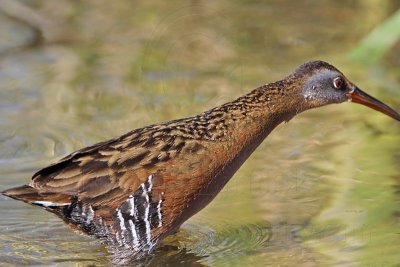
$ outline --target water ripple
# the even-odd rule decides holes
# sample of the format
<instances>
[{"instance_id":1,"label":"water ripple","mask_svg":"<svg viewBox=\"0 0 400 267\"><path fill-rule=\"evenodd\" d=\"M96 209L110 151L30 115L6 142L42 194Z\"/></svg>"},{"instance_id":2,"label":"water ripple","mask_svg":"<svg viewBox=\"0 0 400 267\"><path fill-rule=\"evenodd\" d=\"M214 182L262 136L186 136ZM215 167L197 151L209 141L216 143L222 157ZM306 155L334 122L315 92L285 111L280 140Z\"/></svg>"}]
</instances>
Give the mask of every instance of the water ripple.
<instances>
[{"instance_id":1,"label":"water ripple","mask_svg":"<svg viewBox=\"0 0 400 267\"><path fill-rule=\"evenodd\" d=\"M259 223L252 223L236 226L229 226L225 225L221 230L214 228L191 224L187 224L178 235L181 246L200 256L204 256L208 258L223 258L227 257L231 258L235 258L241 255L256 252L266 247L272 236L272 233L270 224L261 222Z\"/></svg>"}]
</instances>

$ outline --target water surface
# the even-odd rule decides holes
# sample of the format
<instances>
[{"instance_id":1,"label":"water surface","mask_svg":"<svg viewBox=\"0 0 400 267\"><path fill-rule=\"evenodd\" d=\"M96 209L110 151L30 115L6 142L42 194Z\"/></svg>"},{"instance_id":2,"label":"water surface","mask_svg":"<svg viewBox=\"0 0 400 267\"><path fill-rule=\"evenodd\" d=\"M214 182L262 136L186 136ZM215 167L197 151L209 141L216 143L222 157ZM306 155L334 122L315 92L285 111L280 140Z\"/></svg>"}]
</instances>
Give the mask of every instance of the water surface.
<instances>
[{"instance_id":1,"label":"water surface","mask_svg":"<svg viewBox=\"0 0 400 267\"><path fill-rule=\"evenodd\" d=\"M193 115L233 99L264 83L282 78L303 62L315 59L322 59L337 65L353 82L400 111L399 46L395 46L379 64L367 66L347 59L346 54L372 29L396 11L396 1L268 1L263 4L253 1L184 2L142 1L35 1L3 1L0 5L0 185L1 190L26 183L36 170L79 148L120 135L132 129L150 124ZM178 234L167 239L145 264L153 266L396 266L400 264L399 248L400 128L393 120L360 106L343 104L310 111L277 128L259 148L209 206L185 223ZM100 266L109 264L110 258L106 248L93 239L77 235L54 216L38 208L0 196L0 265Z\"/></svg>"}]
</instances>

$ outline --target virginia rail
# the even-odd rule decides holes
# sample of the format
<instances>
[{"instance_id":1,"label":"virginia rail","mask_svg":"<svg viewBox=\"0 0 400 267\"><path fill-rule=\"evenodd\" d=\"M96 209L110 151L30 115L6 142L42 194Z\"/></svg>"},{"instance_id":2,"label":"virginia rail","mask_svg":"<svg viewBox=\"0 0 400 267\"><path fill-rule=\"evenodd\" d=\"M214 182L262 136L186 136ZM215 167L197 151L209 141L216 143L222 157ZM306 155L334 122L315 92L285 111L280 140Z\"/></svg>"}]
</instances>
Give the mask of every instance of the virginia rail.
<instances>
[{"instance_id":1,"label":"virginia rail","mask_svg":"<svg viewBox=\"0 0 400 267\"><path fill-rule=\"evenodd\" d=\"M264 85L237 99L192 117L157 124L134 130L117 138L90 146L77 151L63 158L59 161L35 173L29 184L7 190L1 193L9 197L42 207L60 217L70 226L79 232L100 238L117 251L125 251L125 255L137 258L145 257L165 237L177 231L183 222L206 206L218 193L249 156L276 126L303 111L329 104L350 101L370 107L400 121L400 114L383 103L363 92L346 78L341 72L331 65L322 61L313 61L302 65L283 80Z\"/></svg>"}]
</instances>

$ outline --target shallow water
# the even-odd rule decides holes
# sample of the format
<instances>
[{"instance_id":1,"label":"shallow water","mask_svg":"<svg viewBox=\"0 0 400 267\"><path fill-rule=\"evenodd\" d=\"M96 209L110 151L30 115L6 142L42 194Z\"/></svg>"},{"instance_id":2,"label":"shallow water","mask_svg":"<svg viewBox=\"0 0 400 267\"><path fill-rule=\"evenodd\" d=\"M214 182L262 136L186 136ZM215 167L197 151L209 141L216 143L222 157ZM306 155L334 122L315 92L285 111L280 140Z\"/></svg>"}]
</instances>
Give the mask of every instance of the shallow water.
<instances>
[{"instance_id":1,"label":"shallow water","mask_svg":"<svg viewBox=\"0 0 400 267\"><path fill-rule=\"evenodd\" d=\"M261 84L282 78L303 62L313 59L323 59L335 65L362 88L400 111L399 45L395 46L379 64L368 66L347 59L346 55L362 37L396 10L396 1L269 1L265 5L254 1L238 2L178 2L165 4L161 1L134 3L130 1L17 1L0 3L0 177L0 190L27 183L36 170L81 147L122 134L132 129L153 123L192 115L231 100ZM360 106L344 104L331 106L301 114L287 124L279 126L258 149L211 204L184 224L180 232L166 240L145 264L151 266L394 266L400 264L399 245L400 126L393 120ZM66 266L109 265L110 257L106 248L93 239L77 235L54 216L40 209L0 196L0 265L47 265Z\"/></svg>"}]
</instances>

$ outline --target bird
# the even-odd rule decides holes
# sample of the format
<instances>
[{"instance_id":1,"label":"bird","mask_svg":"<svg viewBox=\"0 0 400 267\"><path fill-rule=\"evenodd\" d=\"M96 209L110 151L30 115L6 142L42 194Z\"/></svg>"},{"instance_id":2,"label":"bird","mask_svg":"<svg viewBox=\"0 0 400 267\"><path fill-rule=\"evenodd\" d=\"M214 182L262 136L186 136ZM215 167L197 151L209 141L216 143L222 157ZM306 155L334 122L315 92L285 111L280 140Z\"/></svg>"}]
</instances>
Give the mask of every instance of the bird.
<instances>
[{"instance_id":1,"label":"bird","mask_svg":"<svg viewBox=\"0 0 400 267\"><path fill-rule=\"evenodd\" d=\"M3 195L43 208L59 217L76 232L98 238L119 255L139 259L147 257L165 237L177 232L183 223L210 203L252 153L275 127L290 120L296 115L307 110L331 104L346 102L358 103L383 113L400 122L400 114L385 104L364 92L346 78L342 72L327 62L317 60L304 63L282 80L263 85L236 99L194 116L152 125L133 130L119 137L78 150L33 174L30 183L3 191Z\"/></svg>"}]
</instances>

